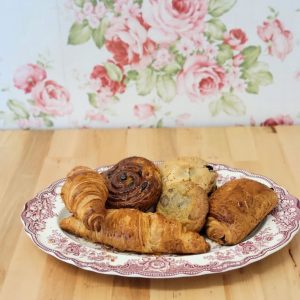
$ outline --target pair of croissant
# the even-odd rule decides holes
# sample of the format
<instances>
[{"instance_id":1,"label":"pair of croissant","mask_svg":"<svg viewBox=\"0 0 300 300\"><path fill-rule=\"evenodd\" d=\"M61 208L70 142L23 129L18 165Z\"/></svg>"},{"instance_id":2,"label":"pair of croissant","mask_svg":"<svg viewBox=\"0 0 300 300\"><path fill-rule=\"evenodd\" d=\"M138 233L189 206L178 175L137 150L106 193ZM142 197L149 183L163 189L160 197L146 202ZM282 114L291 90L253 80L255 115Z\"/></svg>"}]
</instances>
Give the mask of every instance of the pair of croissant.
<instances>
[{"instance_id":1,"label":"pair of croissant","mask_svg":"<svg viewBox=\"0 0 300 300\"><path fill-rule=\"evenodd\" d=\"M186 231L180 222L168 220L160 214L140 211L136 209L127 208L113 209L105 209L105 203L108 196L108 192L103 175L87 167L77 167L69 173L63 186L61 194L64 202L67 208L73 215L60 221L60 226L63 230L91 241L109 245L121 251L131 251L141 253L203 253L209 251L209 245L202 236L195 232Z\"/></svg>"}]
</instances>

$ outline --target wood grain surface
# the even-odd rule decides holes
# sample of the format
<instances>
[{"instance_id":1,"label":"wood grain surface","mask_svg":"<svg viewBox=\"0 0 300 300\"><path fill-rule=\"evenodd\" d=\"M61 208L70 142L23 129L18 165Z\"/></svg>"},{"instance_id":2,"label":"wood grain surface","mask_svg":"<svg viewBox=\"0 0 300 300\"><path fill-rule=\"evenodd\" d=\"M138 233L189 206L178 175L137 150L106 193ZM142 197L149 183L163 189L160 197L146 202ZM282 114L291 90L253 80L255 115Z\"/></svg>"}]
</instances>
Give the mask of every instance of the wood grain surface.
<instances>
[{"instance_id":1,"label":"wood grain surface","mask_svg":"<svg viewBox=\"0 0 300 300\"><path fill-rule=\"evenodd\" d=\"M234 167L241 168L266 176L288 189L291 194L300 197L300 126L279 127L274 128L262 127L240 127L184 129L67 130L49 131L0 131L0 246L0 299L6 300L23 299L102 299L135 299L167 300L172 299L300 299L300 234L298 233L290 244L274 254L260 261L240 269L220 274L174 279L152 279L130 278L98 274L76 268L46 254L35 246L24 232L20 219L20 214L24 204L38 192L52 182L64 176L73 166L81 164L93 167L114 163L121 159L131 155L140 155L153 160L167 160L183 155L197 155L210 162L223 163Z\"/></svg>"}]
</instances>

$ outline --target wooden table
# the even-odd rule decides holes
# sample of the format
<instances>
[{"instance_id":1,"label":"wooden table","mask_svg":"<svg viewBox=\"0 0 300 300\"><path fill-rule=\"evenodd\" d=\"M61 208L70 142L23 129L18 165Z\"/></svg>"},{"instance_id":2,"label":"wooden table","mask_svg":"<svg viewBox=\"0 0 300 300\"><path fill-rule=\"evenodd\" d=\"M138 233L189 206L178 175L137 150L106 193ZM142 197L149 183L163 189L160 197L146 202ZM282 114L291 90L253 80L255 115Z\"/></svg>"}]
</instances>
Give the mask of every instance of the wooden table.
<instances>
[{"instance_id":1,"label":"wooden table","mask_svg":"<svg viewBox=\"0 0 300 300\"><path fill-rule=\"evenodd\" d=\"M20 213L25 202L56 179L63 177L74 165L81 164L95 167L116 162L122 158L132 155L141 155L153 160L166 160L182 155L198 155L207 161L223 163L267 176L288 189L295 196L300 197L300 126L290 126L288 127L263 128L247 127L184 129L144 129L110 130L0 131L0 209L1 213L0 224L0 299L6 300L21 299L119 299L244 299L300 299L300 233L296 236L288 246L261 261L240 269L221 274L187 278L151 280L102 275L82 270L58 260L46 254L36 247L24 232L20 220Z\"/></svg>"}]
</instances>

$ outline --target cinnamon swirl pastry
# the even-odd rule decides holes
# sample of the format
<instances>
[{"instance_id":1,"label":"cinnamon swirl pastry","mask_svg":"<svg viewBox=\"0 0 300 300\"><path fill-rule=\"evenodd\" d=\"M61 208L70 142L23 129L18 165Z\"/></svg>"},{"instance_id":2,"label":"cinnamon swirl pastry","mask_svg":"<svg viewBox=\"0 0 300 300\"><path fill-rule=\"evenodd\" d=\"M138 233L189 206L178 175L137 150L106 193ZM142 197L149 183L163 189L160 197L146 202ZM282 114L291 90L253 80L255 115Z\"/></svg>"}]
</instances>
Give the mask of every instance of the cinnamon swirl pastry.
<instances>
[{"instance_id":1,"label":"cinnamon swirl pastry","mask_svg":"<svg viewBox=\"0 0 300 300\"><path fill-rule=\"evenodd\" d=\"M135 157L137 156L123 159L111 168L104 172L103 173L109 193L106 203L106 208L135 208L146 212L151 206L155 205L158 201L162 191L162 184L159 170L152 162L142 157Z\"/></svg>"}]
</instances>

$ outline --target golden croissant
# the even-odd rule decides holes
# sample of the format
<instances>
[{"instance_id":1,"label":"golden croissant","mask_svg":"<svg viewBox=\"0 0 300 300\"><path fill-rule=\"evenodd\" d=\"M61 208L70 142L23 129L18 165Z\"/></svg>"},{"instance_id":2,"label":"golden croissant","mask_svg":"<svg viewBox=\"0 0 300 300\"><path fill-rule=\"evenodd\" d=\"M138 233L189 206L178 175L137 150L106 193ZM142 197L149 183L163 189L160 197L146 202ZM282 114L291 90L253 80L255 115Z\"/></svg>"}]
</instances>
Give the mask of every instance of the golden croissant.
<instances>
[{"instance_id":1,"label":"golden croissant","mask_svg":"<svg viewBox=\"0 0 300 300\"><path fill-rule=\"evenodd\" d=\"M95 230L99 230L106 213L105 206L105 202L108 196L108 190L105 184L103 175L89 168L80 166L75 168L68 174L65 182L62 188L61 196L68 210L74 214L74 216L81 220L88 229Z\"/></svg>"},{"instance_id":2,"label":"golden croissant","mask_svg":"<svg viewBox=\"0 0 300 300\"><path fill-rule=\"evenodd\" d=\"M60 227L64 230L77 236L82 237L90 241L109 245L120 251L130 251L142 253L189 253L187 254L203 253L209 251L209 245L202 236L195 232L186 231L181 223L172 220L168 220L160 214L154 213L145 213L135 209L123 209L108 209L99 231L93 231L86 228L81 220L72 216L61 220Z\"/></svg>"},{"instance_id":3,"label":"golden croissant","mask_svg":"<svg viewBox=\"0 0 300 300\"><path fill-rule=\"evenodd\" d=\"M195 232L189 232L184 229L182 224L177 221L169 220L157 213L145 213L138 210L129 208L119 209L105 209L105 202L108 197L108 192L104 181L102 175L88 168L82 167L77 167L68 175L65 183L62 189L62 197L69 211L73 213L73 216L61 220L60 225L63 230L91 241L97 242L112 246L116 249L123 251L131 251L143 253L201 253L209 251L209 245L202 236Z\"/></svg>"}]
</instances>

